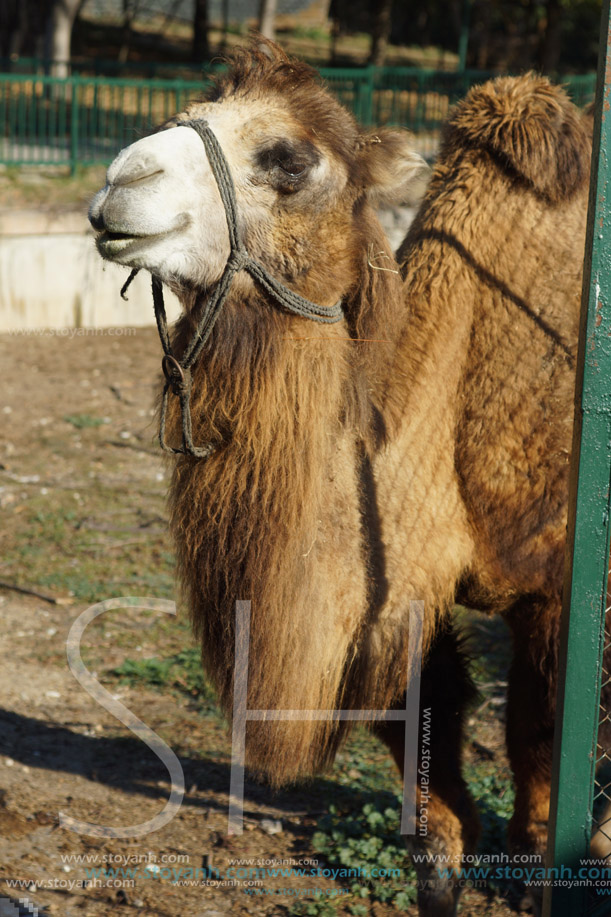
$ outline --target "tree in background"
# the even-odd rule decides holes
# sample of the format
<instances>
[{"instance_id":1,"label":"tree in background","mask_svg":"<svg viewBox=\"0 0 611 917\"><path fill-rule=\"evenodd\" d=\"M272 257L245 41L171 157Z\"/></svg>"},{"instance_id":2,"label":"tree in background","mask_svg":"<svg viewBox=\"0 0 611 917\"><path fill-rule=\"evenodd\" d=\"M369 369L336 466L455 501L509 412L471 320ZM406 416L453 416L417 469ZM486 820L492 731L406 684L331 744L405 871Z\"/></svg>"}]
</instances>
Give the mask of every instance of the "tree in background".
<instances>
[{"instance_id":1,"label":"tree in background","mask_svg":"<svg viewBox=\"0 0 611 917\"><path fill-rule=\"evenodd\" d=\"M210 56L208 36L208 0L195 0L192 48L192 59L197 62L202 62L207 60Z\"/></svg>"},{"instance_id":2,"label":"tree in background","mask_svg":"<svg viewBox=\"0 0 611 917\"><path fill-rule=\"evenodd\" d=\"M275 37L275 20L277 8L277 0L260 0L259 15L259 22L258 26L259 30L264 37L274 41Z\"/></svg>"},{"instance_id":3,"label":"tree in background","mask_svg":"<svg viewBox=\"0 0 611 917\"><path fill-rule=\"evenodd\" d=\"M5 57L28 56L40 56L44 54L45 31L50 9L50 0L1 0L0 5L0 56Z\"/></svg>"},{"instance_id":4,"label":"tree in background","mask_svg":"<svg viewBox=\"0 0 611 917\"><path fill-rule=\"evenodd\" d=\"M61 77L68 76L73 27L85 0L3 0L0 4L0 54L4 57L32 56L43 57L52 62L51 74Z\"/></svg>"},{"instance_id":5,"label":"tree in background","mask_svg":"<svg viewBox=\"0 0 611 917\"><path fill-rule=\"evenodd\" d=\"M537 53L539 69L544 72L552 72L558 70L562 49L562 22L564 10L562 0L548 0L541 11L539 44ZM569 12L567 3L567 13Z\"/></svg>"},{"instance_id":6,"label":"tree in background","mask_svg":"<svg viewBox=\"0 0 611 917\"><path fill-rule=\"evenodd\" d=\"M393 0L374 0L370 6L371 24L371 47L369 59L369 63L373 65L380 66L384 65L387 48L391 33Z\"/></svg>"},{"instance_id":7,"label":"tree in background","mask_svg":"<svg viewBox=\"0 0 611 917\"><path fill-rule=\"evenodd\" d=\"M547 73L572 70L592 70L596 68L601 0L472 0L467 65L479 69L495 69L517 72L531 67ZM450 51L457 51L458 47L463 0L393 0L391 40L394 44L423 47L434 46Z\"/></svg>"},{"instance_id":8,"label":"tree in background","mask_svg":"<svg viewBox=\"0 0 611 917\"><path fill-rule=\"evenodd\" d=\"M471 6L467 66L475 69L517 72L531 68L551 74L595 69L596 64L601 0L470 0ZM84 0L0 0L0 56L6 58L20 56L43 57L55 61L51 72L65 76L70 53L127 59L130 49L138 47L138 59L189 58L200 63L210 58L209 33L209 0L193 0L193 31L190 48L173 41L161 26L157 37L131 28L138 8L148 9L152 0L123 0L123 21L108 26L100 42L89 18L78 18ZM339 59L338 37L357 32L370 35L369 61L374 64L385 63L388 44L458 52L465 0L331 0L330 15L333 23L331 53L333 63L353 64L354 56ZM268 37L274 37L277 0L259 0L260 30ZM164 0L167 4L165 22L172 21L181 0ZM230 0L220 0L226 27ZM436 66L429 55L429 66ZM73 35L76 48L71 49Z\"/></svg>"},{"instance_id":9,"label":"tree in background","mask_svg":"<svg viewBox=\"0 0 611 917\"><path fill-rule=\"evenodd\" d=\"M52 62L52 75L62 78L68 77L70 71L69 64L71 56L71 42L74 23L83 5L86 0L53 0L47 25L48 43L49 52L47 56Z\"/></svg>"}]
</instances>

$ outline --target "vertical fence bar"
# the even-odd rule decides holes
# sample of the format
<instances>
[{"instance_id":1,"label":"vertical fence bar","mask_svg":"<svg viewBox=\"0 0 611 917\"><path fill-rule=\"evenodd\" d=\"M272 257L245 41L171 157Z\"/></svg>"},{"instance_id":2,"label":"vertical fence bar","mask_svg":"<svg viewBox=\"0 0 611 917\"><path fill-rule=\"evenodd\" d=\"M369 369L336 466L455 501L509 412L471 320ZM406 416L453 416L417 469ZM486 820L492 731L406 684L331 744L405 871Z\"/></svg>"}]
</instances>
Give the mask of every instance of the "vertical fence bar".
<instances>
[{"instance_id":1,"label":"vertical fence bar","mask_svg":"<svg viewBox=\"0 0 611 917\"><path fill-rule=\"evenodd\" d=\"M70 101L70 171L73 176L76 172L79 161L79 97L78 76L71 76L64 87L67 89L69 84L70 88L69 95Z\"/></svg>"},{"instance_id":2,"label":"vertical fence bar","mask_svg":"<svg viewBox=\"0 0 611 917\"><path fill-rule=\"evenodd\" d=\"M470 28L471 4L471 0L462 0L461 23L458 50L458 69L460 73L466 69L467 54Z\"/></svg>"},{"instance_id":3,"label":"vertical fence bar","mask_svg":"<svg viewBox=\"0 0 611 917\"><path fill-rule=\"evenodd\" d=\"M364 126L371 126L373 122L373 101L375 74L376 70L372 65L361 71L361 77L358 82L358 119Z\"/></svg>"},{"instance_id":4,"label":"vertical fence bar","mask_svg":"<svg viewBox=\"0 0 611 917\"><path fill-rule=\"evenodd\" d=\"M611 168L607 154L611 147L611 76L609 0L603 0L595 123L578 355L575 418L570 489L567 562L560 653L560 675L555 738L548 858L548 867L579 869L580 860L588 859L591 827L608 568L610 524L611 438ZM576 883L545 888L543 917L580 917L588 912L589 889Z\"/></svg>"}]
</instances>

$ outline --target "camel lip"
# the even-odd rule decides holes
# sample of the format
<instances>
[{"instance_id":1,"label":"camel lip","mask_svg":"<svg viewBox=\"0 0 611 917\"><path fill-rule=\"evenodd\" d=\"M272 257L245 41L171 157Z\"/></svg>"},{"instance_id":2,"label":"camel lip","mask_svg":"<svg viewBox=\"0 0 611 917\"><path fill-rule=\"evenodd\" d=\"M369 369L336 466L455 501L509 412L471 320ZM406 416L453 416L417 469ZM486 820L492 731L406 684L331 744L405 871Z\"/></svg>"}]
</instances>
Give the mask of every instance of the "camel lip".
<instances>
[{"instance_id":1,"label":"camel lip","mask_svg":"<svg viewBox=\"0 0 611 917\"><path fill-rule=\"evenodd\" d=\"M130 255L141 248L173 234L183 231L189 226L191 219L187 213L179 213L176 218L174 224L161 231L152 233L144 233L116 231L105 229L96 235L96 246L100 255L107 260L115 260L126 255Z\"/></svg>"},{"instance_id":2,"label":"camel lip","mask_svg":"<svg viewBox=\"0 0 611 917\"><path fill-rule=\"evenodd\" d=\"M112 260L118 256L132 251L142 245L159 238L166 234L162 233L150 234L138 234L117 232L103 231L96 237L96 245L99 252L105 259Z\"/></svg>"}]
</instances>

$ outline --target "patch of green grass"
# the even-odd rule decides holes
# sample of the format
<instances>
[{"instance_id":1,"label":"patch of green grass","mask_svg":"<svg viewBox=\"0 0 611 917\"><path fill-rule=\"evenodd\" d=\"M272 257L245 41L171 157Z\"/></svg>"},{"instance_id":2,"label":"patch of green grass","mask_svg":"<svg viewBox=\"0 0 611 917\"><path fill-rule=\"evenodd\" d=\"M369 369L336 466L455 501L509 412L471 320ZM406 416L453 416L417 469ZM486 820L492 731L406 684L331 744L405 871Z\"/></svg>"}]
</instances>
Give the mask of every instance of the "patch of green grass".
<instances>
[{"instance_id":1,"label":"patch of green grass","mask_svg":"<svg viewBox=\"0 0 611 917\"><path fill-rule=\"evenodd\" d=\"M119 584L112 584L105 580L96 579L77 572L55 572L45 575L38 576L37 581L41 586L50 588L54 592L66 592L75 599L90 602L96 602L109 598L122 596L126 589Z\"/></svg>"},{"instance_id":2,"label":"patch of green grass","mask_svg":"<svg viewBox=\"0 0 611 917\"><path fill-rule=\"evenodd\" d=\"M353 732L349 740L337 756L333 775L339 784L354 790L397 793L401 793L401 783L398 771L385 745L364 727L358 727Z\"/></svg>"},{"instance_id":3,"label":"patch of green grass","mask_svg":"<svg viewBox=\"0 0 611 917\"><path fill-rule=\"evenodd\" d=\"M120 676L121 683L133 686L140 684L157 687L167 687L170 682L170 671L173 664L172 659L159 659L155 657L147 659L128 659L111 673Z\"/></svg>"},{"instance_id":4,"label":"patch of green grass","mask_svg":"<svg viewBox=\"0 0 611 917\"><path fill-rule=\"evenodd\" d=\"M141 685L165 690L171 688L197 700L199 708L204 714L221 716L213 690L202 669L199 651L196 647L189 647L163 659L156 658L142 659L128 658L119 666L112 670L112 674L118 677L122 683L132 686Z\"/></svg>"},{"instance_id":5,"label":"patch of green grass","mask_svg":"<svg viewBox=\"0 0 611 917\"><path fill-rule=\"evenodd\" d=\"M52 207L77 207L86 213L87 204L93 195L104 183L105 166L77 167L75 174L69 174L69 167L31 167L10 165L0 171L0 196L5 206L23 206L34 205L39 208Z\"/></svg>"},{"instance_id":6,"label":"patch of green grass","mask_svg":"<svg viewBox=\"0 0 611 917\"><path fill-rule=\"evenodd\" d=\"M228 34L243 37L248 34L248 28L247 24L243 22L234 21L227 23L226 29Z\"/></svg>"},{"instance_id":7,"label":"patch of green grass","mask_svg":"<svg viewBox=\"0 0 611 917\"><path fill-rule=\"evenodd\" d=\"M172 599L174 592L174 557L169 548L169 536L165 530L150 531L139 526L143 519L138 511L143 501L139 495L129 494L135 509L125 511L126 493L124 489L97 484L95 489L80 489L76 503L73 490L61 487L47 494L33 492L15 518L15 525L3 538L3 561L5 565L5 577L24 587L45 587L72 594L78 600L93 602L127 594L147 594ZM146 496L147 513L158 514L163 510L163 493L156 497Z\"/></svg>"},{"instance_id":8,"label":"patch of green grass","mask_svg":"<svg viewBox=\"0 0 611 917\"><path fill-rule=\"evenodd\" d=\"M82 414L68 415L64 416L64 420L71 424L77 429L94 428L108 423L108 419L93 416L89 414L84 413Z\"/></svg>"},{"instance_id":9,"label":"patch of green grass","mask_svg":"<svg viewBox=\"0 0 611 917\"><path fill-rule=\"evenodd\" d=\"M315 41L323 43L328 43L330 39L329 30L319 26L309 27L298 25L291 30L291 34L293 38L309 39Z\"/></svg>"}]
</instances>

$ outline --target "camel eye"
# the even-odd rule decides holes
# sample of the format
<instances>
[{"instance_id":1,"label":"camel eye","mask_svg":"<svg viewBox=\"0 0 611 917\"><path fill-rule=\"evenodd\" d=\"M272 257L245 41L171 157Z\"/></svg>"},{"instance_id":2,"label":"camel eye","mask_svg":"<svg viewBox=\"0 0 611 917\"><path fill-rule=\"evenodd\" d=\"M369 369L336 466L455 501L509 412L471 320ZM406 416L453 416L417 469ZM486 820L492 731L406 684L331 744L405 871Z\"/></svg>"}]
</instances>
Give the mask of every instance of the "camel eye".
<instances>
[{"instance_id":1,"label":"camel eye","mask_svg":"<svg viewBox=\"0 0 611 917\"><path fill-rule=\"evenodd\" d=\"M304 179L312 167L318 163L320 156L314 146L307 141L293 142L282 140L260 150L256 157L257 164L266 174L266 179L280 192L287 193L296 191L300 182Z\"/></svg>"},{"instance_id":2,"label":"camel eye","mask_svg":"<svg viewBox=\"0 0 611 917\"><path fill-rule=\"evenodd\" d=\"M277 158L275 164L288 176L293 179L299 178L304 175L308 167L306 163L287 157Z\"/></svg>"}]
</instances>

